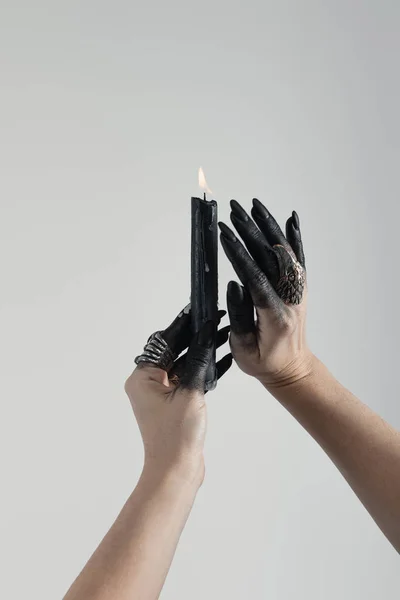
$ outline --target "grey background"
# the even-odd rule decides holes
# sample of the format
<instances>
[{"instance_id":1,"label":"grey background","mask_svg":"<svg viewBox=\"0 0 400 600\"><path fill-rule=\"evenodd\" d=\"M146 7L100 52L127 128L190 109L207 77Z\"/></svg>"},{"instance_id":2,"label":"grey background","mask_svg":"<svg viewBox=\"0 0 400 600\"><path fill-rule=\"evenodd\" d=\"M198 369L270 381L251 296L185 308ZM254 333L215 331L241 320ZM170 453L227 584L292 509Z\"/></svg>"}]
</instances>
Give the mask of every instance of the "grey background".
<instances>
[{"instance_id":1,"label":"grey background","mask_svg":"<svg viewBox=\"0 0 400 600\"><path fill-rule=\"evenodd\" d=\"M400 426L398 390L398 265L400 89L398 72L400 8L397 1L378 1L188 2L68 1L2 2L0 12L0 202L0 256L1 266L0 351L1 561L0 596L11 600L32 597L47 600L61 597L112 522L138 479L142 462L141 441L123 386L136 354L151 331L164 327L187 301L189 292L189 238L190 196L197 192L197 168L202 165L226 221L232 196L249 206L253 195L263 200L282 223L294 207L300 214L307 253L310 291L308 333L311 346L343 383L395 426ZM207 477L185 530L162 597L166 600L211 598L289 600L398 598L400 581L399 558L319 447L259 385L234 369L209 398L209 428L206 447ZM224 289L233 271L220 253L221 306L225 306Z\"/></svg>"}]
</instances>

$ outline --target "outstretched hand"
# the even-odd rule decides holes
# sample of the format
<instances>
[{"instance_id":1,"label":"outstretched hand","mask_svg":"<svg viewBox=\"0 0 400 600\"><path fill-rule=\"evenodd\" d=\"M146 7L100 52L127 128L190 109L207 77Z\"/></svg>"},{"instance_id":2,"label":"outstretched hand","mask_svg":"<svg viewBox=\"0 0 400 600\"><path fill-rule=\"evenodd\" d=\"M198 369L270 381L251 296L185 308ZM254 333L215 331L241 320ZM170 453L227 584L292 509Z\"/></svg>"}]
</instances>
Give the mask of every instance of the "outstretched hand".
<instances>
[{"instance_id":1,"label":"outstretched hand","mask_svg":"<svg viewBox=\"0 0 400 600\"><path fill-rule=\"evenodd\" d=\"M306 343L305 332L307 290L304 255L298 215L294 212L286 222L286 237L274 218L260 201L254 199L251 218L237 201L231 200L231 221L244 242L244 246L227 224L220 223L222 245L242 284L232 281L228 284L227 301L231 326L230 343L233 356L239 366L244 372L257 378L267 387L271 388L288 384L300 379L308 372L311 355Z\"/></svg>"}]
</instances>

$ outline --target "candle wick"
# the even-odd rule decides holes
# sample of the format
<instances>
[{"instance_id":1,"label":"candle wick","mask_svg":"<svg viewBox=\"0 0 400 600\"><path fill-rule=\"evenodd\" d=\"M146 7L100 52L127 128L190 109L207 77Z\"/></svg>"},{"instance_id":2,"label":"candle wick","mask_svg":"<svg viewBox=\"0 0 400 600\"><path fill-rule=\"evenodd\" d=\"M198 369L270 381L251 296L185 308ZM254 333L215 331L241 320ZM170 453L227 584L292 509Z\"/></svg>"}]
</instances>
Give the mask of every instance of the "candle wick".
<instances>
[{"instance_id":1,"label":"candle wick","mask_svg":"<svg viewBox=\"0 0 400 600\"><path fill-rule=\"evenodd\" d=\"M204 190L204 201L206 201L206 193Z\"/></svg>"}]
</instances>

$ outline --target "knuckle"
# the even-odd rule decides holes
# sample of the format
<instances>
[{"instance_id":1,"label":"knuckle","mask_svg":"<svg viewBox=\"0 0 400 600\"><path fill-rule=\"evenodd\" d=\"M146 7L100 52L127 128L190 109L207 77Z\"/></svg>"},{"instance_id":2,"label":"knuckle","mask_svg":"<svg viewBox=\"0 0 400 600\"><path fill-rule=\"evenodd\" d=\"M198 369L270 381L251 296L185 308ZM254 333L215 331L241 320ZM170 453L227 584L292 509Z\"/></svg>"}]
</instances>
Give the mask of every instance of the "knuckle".
<instances>
[{"instance_id":1,"label":"knuckle","mask_svg":"<svg viewBox=\"0 0 400 600\"><path fill-rule=\"evenodd\" d=\"M137 377L136 373L137 371L135 370L129 375L125 381L124 386L124 391L129 395L135 388L137 384Z\"/></svg>"},{"instance_id":2,"label":"knuckle","mask_svg":"<svg viewBox=\"0 0 400 600\"><path fill-rule=\"evenodd\" d=\"M249 270L249 274L250 274L249 280L252 284L257 285L263 285L266 283L267 279L265 274L264 273L258 266L255 262L251 262Z\"/></svg>"},{"instance_id":3,"label":"knuckle","mask_svg":"<svg viewBox=\"0 0 400 600\"><path fill-rule=\"evenodd\" d=\"M200 353L191 357L188 361L188 366L189 370L194 371L198 371L198 370L206 367L208 363L208 356L202 353Z\"/></svg>"},{"instance_id":4,"label":"knuckle","mask_svg":"<svg viewBox=\"0 0 400 600\"><path fill-rule=\"evenodd\" d=\"M131 389L132 385L131 380L131 376L129 376L125 381L124 386L124 390L129 396L129 393Z\"/></svg>"},{"instance_id":5,"label":"knuckle","mask_svg":"<svg viewBox=\"0 0 400 600\"><path fill-rule=\"evenodd\" d=\"M280 321L280 326L282 331L286 334L290 334L294 331L296 323L292 316L289 312L285 311L281 316Z\"/></svg>"}]
</instances>

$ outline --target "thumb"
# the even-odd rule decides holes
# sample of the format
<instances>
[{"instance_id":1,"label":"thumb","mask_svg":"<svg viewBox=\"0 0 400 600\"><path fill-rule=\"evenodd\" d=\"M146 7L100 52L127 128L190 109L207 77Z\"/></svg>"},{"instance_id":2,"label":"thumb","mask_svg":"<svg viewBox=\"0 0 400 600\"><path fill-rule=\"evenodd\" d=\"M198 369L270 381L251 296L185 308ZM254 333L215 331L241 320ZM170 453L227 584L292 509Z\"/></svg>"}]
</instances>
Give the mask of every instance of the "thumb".
<instances>
[{"instance_id":1,"label":"thumb","mask_svg":"<svg viewBox=\"0 0 400 600\"><path fill-rule=\"evenodd\" d=\"M251 336L255 337L255 332L256 330L254 318L254 306L250 295L245 288L235 281L231 281L228 285L227 292L227 304L231 328L231 332L237 336L240 337L246 336L246 338Z\"/></svg>"},{"instance_id":2,"label":"thumb","mask_svg":"<svg viewBox=\"0 0 400 600\"><path fill-rule=\"evenodd\" d=\"M204 393L207 371L208 367L213 355L213 350L215 342L216 332L216 326L214 322L208 321L200 330L198 334L193 339L189 347L186 360L185 369L180 381L180 385L185 388L199 391Z\"/></svg>"},{"instance_id":3,"label":"thumb","mask_svg":"<svg viewBox=\"0 0 400 600\"><path fill-rule=\"evenodd\" d=\"M151 386L151 388L157 388L160 386L165 386L168 390L169 386L168 376L167 372L149 363L140 363L133 371L125 382L125 391L130 397L134 392L136 390L142 388L142 386Z\"/></svg>"}]
</instances>

